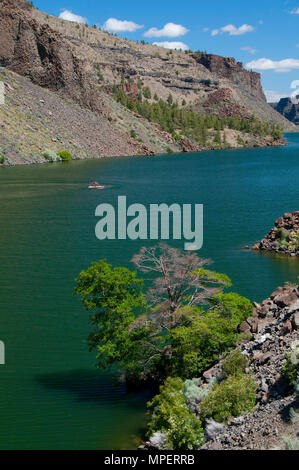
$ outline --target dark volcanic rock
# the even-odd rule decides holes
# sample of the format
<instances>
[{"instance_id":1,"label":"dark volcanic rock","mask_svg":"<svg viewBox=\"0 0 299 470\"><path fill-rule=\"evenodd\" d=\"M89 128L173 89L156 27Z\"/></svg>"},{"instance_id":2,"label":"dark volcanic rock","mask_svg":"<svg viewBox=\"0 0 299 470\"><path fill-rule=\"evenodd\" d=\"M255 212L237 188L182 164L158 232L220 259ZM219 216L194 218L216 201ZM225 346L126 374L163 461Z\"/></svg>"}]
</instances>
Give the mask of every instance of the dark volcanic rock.
<instances>
[{"instance_id":1,"label":"dark volcanic rock","mask_svg":"<svg viewBox=\"0 0 299 470\"><path fill-rule=\"evenodd\" d=\"M261 241L257 243L253 246L253 250L257 250L272 251L279 253L284 253L291 256L299 256L299 211L296 211L292 213L287 213L282 217L278 218L275 222L275 226Z\"/></svg>"},{"instance_id":2,"label":"dark volcanic rock","mask_svg":"<svg viewBox=\"0 0 299 470\"><path fill-rule=\"evenodd\" d=\"M260 78L260 74L258 73L245 70L241 62L237 62L234 58L228 57L224 57L212 54L193 54L193 58L199 63L205 66L209 70L220 78L225 78L238 85L243 87L253 95L257 96L265 101L266 99L262 89Z\"/></svg>"},{"instance_id":3,"label":"dark volcanic rock","mask_svg":"<svg viewBox=\"0 0 299 470\"><path fill-rule=\"evenodd\" d=\"M297 125L299 125L299 104L294 104L290 98L281 98L279 102L278 103L274 103L272 104L273 108L285 117L290 121Z\"/></svg>"},{"instance_id":4,"label":"dark volcanic rock","mask_svg":"<svg viewBox=\"0 0 299 470\"><path fill-rule=\"evenodd\" d=\"M240 350L248 358L249 366L246 370L253 378L257 386L257 403L253 412L236 418L230 421L227 427L220 432L210 438L202 448L206 450L245 449L267 449L282 445L282 436L290 434L294 435L298 431L296 423L292 424L288 418L290 407L298 406L293 390L281 375L281 369L286 357L298 339L299 291L299 285L293 287L288 285L276 289L268 299L264 300L260 306L256 303L256 317L260 326L258 333L253 332L250 340L239 345ZM221 370L222 360L209 371L208 378L215 377L221 377ZM262 307L269 304L270 308L265 318ZM206 381L204 375L201 379L203 385Z\"/></svg>"},{"instance_id":5,"label":"dark volcanic rock","mask_svg":"<svg viewBox=\"0 0 299 470\"><path fill-rule=\"evenodd\" d=\"M30 16L32 8L29 3L22 0L18 2L14 0L2 0L0 14L0 64L21 75L28 77L37 85L48 88L70 98L75 102L94 111L102 113L105 109L95 86L89 80L83 64L79 59L74 56L70 43L59 33L47 25L41 25Z\"/></svg>"}]
</instances>

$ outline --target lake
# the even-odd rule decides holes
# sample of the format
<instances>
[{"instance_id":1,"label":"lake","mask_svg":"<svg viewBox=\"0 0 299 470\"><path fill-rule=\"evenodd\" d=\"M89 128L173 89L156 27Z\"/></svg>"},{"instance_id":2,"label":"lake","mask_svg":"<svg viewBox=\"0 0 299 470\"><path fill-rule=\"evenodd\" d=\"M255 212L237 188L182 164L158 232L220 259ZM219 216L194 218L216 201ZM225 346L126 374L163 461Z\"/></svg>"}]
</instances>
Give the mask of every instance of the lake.
<instances>
[{"instance_id":1,"label":"lake","mask_svg":"<svg viewBox=\"0 0 299 470\"><path fill-rule=\"evenodd\" d=\"M127 157L72 162L68 164L53 164L0 168L1 228L0 261L0 339L5 343L6 364L0 366L0 449L135 449L145 426L146 401L150 399L150 392L127 393L124 386L116 382L114 374L100 372L95 367L95 352L89 352L85 339L89 331L88 316L73 293L75 276L93 261L104 258L114 265L132 267L130 259L143 243L129 240L99 241L95 236L95 207L104 201L116 207L118 195L126 195L128 205L137 202L148 206L151 202L204 204L204 244L198 256L213 258L212 269L229 275L237 292L259 302L279 286L288 281L297 282L299 273L299 260L242 250L243 245L251 245L263 237L272 227L275 219L286 213L299 209L299 133L287 135L290 146L278 148L230 150L151 157ZM94 179L109 187L102 191L88 191L87 184ZM176 241L172 245L183 248L183 241Z\"/></svg>"}]
</instances>

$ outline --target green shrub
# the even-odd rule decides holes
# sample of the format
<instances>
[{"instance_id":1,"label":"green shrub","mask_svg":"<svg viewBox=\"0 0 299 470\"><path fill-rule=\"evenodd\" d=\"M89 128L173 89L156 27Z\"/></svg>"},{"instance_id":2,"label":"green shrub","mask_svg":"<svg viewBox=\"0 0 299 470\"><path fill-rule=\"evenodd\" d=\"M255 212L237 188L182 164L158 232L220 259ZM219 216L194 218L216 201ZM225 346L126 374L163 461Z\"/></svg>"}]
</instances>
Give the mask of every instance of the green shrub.
<instances>
[{"instance_id":1,"label":"green shrub","mask_svg":"<svg viewBox=\"0 0 299 470\"><path fill-rule=\"evenodd\" d=\"M192 379L187 379L184 383L184 393L186 401L190 411L195 412L198 410L198 405L207 397L209 392L216 382L216 378L211 378L209 382L207 387L205 388L200 387L200 381L197 377Z\"/></svg>"},{"instance_id":2,"label":"green shrub","mask_svg":"<svg viewBox=\"0 0 299 470\"><path fill-rule=\"evenodd\" d=\"M299 440L298 438L292 439L288 437L283 437L284 450L299 450Z\"/></svg>"},{"instance_id":3,"label":"green shrub","mask_svg":"<svg viewBox=\"0 0 299 470\"><path fill-rule=\"evenodd\" d=\"M132 129L130 131L130 135L132 138L136 138L136 131Z\"/></svg>"},{"instance_id":4,"label":"green shrub","mask_svg":"<svg viewBox=\"0 0 299 470\"><path fill-rule=\"evenodd\" d=\"M61 157L61 160L65 162L66 161L68 161L72 159L72 155L69 151L65 150L64 150L57 152L57 155Z\"/></svg>"},{"instance_id":5,"label":"green shrub","mask_svg":"<svg viewBox=\"0 0 299 470\"><path fill-rule=\"evenodd\" d=\"M218 422L227 422L229 418L237 417L244 413L252 410L255 406L256 394L256 385L252 379L244 374L240 374L236 376L229 376L227 380L215 385L210 392L205 400L200 404L200 417L204 420L211 418Z\"/></svg>"},{"instance_id":6,"label":"green shrub","mask_svg":"<svg viewBox=\"0 0 299 470\"><path fill-rule=\"evenodd\" d=\"M287 357L286 361L283 363L281 372L286 381L291 385L296 385L296 381L298 380L299 368L299 342L295 340L292 344L292 351Z\"/></svg>"},{"instance_id":7,"label":"green shrub","mask_svg":"<svg viewBox=\"0 0 299 470\"><path fill-rule=\"evenodd\" d=\"M54 151L48 149L43 152L43 157L47 159L48 161L53 162L60 161L61 159L61 157L57 155Z\"/></svg>"},{"instance_id":8,"label":"green shrub","mask_svg":"<svg viewBox=\"0 0 299 470\"><path fill-rule=\"evenodd\" d=\"M0 164L3 164L4 162L4 157L2 156L0 156Z\"/></svg>"},{"instance_id":9,"label":"green shrub","mask_svg":"<svg viewBox=\"0 0 299 470\"><path fill-rule=\"evenodd\" d=\"M232 375L236 375L244 373L248 363L246 356L241 353L240 350L236 349L237 350L232 351L225 359L222 365L222 371L223 377L227 378Z\"/></svg>"},{"instance_id":10,"label":"green shrub","mask_svg":"<svg viewBox=\"0 0 299 470\"><path fill-rule=\"evenodd\" d=\"M160 386L160 394L155 396L148 406L152 411L149 426L149 437L156 432L162 432L165 436L164 448L179 450L197 449L202 445L204 440L202 427L199 419L193 414L189 410L187 406L183 391L184 387L183 381L179 378L167 378L164 385Z\"/></svg>"},{"instance_id":11,"label":"green shrub","mask_svg":"<svg viewBox=\"0 0 299 470\"><path fill-rule=\"evenodd\" d=\"M172 154L173 152L173 150L168 146L166 147L166 151L168 154Z\"/></svg>"}]
</instances>

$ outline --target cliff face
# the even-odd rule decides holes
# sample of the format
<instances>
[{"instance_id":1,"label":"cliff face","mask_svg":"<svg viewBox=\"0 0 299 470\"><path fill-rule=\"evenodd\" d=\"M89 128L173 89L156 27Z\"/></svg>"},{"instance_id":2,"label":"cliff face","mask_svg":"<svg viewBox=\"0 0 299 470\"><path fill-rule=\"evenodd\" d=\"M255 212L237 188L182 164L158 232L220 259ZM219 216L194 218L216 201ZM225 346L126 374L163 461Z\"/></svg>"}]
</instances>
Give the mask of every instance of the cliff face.
<instances>
[{"instance_id":1,"label":"cliff face","mask_svg":"<svg viewBox=\"0 0 299 470\"><path fill-rule=\"evenodd\" d=\"M295 104L292 102L290 98L282 98L278 103L272 104L273 108L278 112L281 114L290 121L297 125L299 125L299 104Z\"/></svg>"},{"instance_id":2,"label":"cliff face","mask_svg":"<svg viewBox=\"0 0 299 470\"><path fill-rule=\"evenodd\" d=\"M45 149L60 150L65 147L77 158L118 155L159 154L167 152L196 151L220 148L215 143L212 129L203 148L196 139L190 140L184 134L178 142L171 133L163 131L160 126L113 100L114 85L134 100L145 99L144 91L147 87L150 91L149 103L154 104L159 99L166 101L171 94L174 103L203 115L216 114L219 118L235 115L241 118L250 118L253 113L260 120L281 125L284 130L291 130L295 126L265 102L258 75L247 71L233 59L210 55L185 53L178 51L172 51L149 44L131 41L85 25L67 21L45 14L35 9L26 0L0 0L0 79L5 85L7 99L0 109L0 134L0 157L4 164L28 163L44 161L43 154ZM232 148L280 145L284 142L270 136L262 136L231 129L220 132L220 141Z\"/></svg>"},{"instance_id":3,"label":"cliff face","mask_svg":"<svg viewBox=\"0 0 299 470\"><path fill-rule=\"evenodd\" d=\"M70 98L77 103L95 111L103 112L103 103L94 85L90 81L84 69L83 63L75 56L69 43L59 32L55 31L47 24L41 25L31 17L32 8L27 2L21 1L17 3L13 0L2 0L0 11L0 65L5 66L23 76L29 77L32 81L40 86L48 88Z\"/></svg>"},{"instance_id":4,"label":"cliff face","mask_svg":"<svg viewBox=\"0 0 299 470\"><path fill-rule=\"evenodd\" d=\"M266 101L266 99L261 85L260 74L255 72L244 70L242 62L237 62L234 58L228 57L224 57L212 54L194 54L193 57L197 62L203 65L211 72L215 74L220 78L224 78L241 87L251 94Z\"/></svg>"},{"instance_id":5,"label":"cliff face","mask_svg":"<svg viewBox=\"0 0 299 470\"><path fill-rule=\"evenodd\" d=\"M171 92L174 101L180 105L185 102L189 105L206 102L210 95L222 89L230 89L232 93L231 108L236 105L246 108L248 114L253 114L259 119L281 125L284 130L294 130L294 125L277 112L267 103L261 86L259 74L245 70L240 63L231 58L225 58L210 54L194 54L168 50L151 44L136 42L121 38L95 28L91 28L59 19L33 9L32 15L41 24L48 24L54 29L62 34L69 42L75 55L88 63L88 70L94 81L104 90L107 85L119 84L130 81L135 83L140 82L151 89L153 97L155 93L165 101Z\"/></svg>"}]
</instances>

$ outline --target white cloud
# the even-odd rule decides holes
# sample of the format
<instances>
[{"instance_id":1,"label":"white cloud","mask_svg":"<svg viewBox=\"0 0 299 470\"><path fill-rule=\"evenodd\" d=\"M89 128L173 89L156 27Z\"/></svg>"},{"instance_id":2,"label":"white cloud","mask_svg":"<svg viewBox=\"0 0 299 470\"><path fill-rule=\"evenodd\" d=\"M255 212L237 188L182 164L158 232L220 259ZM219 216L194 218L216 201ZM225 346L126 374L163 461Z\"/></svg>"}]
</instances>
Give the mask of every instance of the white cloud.
<instances>
[{"instance_id":1,"label":"white cloud","mask_svg":"<svg viewBox=\"0 0 299 470\"><path fill-rule=\"evenodd\" d=\"M138 29L140 29L144 27L144 25L139 25L131 21L124 20L120 20L113 18L109 18L104 24L102 28L106 31L113 33L120 32L134 32Z\"/></svg>"},{"instance_id":2,"label":"white cloud","mask_svg":"<svg viewBox=\"0 0 299 470\"><path fill-rule=\"evenodd\" d=\"M203 32L207 32L211 29L207 27L206 27L204 29L203 27Z\"/></svg>"},{"instance_id":3,"label":"white cloud","mask_svg":"<svg viewBox=\"0 0 299 470\"><path fill-rule=\"evenodd\" d=\"M299 8L295 8L289 12L292 14L298 14L299 16Z\"/></svg>"},{"instance_id":4,"label":"white cloud","mask_svg":"<svg viewBox=\"0 0 299 470\"><path fill-rule=\"evenodd\" d=\"M146 37L160 37L164 36L169 37L176 37L184 35L189 31L188 29L181 25L172 23L171 22L166 24L165 24L163 28L160 30L154 27L145 32L144 35Z\"/></svg>"},{"instance_id":5,"label":"white cloud","mask_svg":"<svg viewBox=\"0 0 299 470\"><path fill-rule=\"evenodd\" d=\"M256 49L253 48L249 46L244 46L246 47L241 47L240 50L246 51L250 53L250 54L254 54L256 53Z\"/></svg>"},{"instance_id":6,"label":"white cloud","mask_svg":"<svg viewBox=\"0 0 299 470\"><path fill-rule=\"evenodd\" d=\"M163 42L154 42L153 45L155 45L168 49L175 49L180 50L180 49L184 51L190 49L188 45L182 42L169 41L165 41Z\"/></svg>"},{"instance_id":7,"label":"white cloud","mask_svg":"<svg viewBox=\"0 0 299 470\"><path fill-rule=\"evenodd\" d=\"M281 98L283 98L288 97L290 93L282 93L276 92L272 90L264 90L265 95L267 100L267 102L274 103L275 103L279 102Z\"/></svg>"},{"instance_id":8,"label":"white cloud","mask_svg":"<svg viewBox=\"0 0 299 470\"><path fill-rule=\"evenodd\" d=\"M227 24L229 25L224 26L219 29L213 29L211 32L211 36L215 36L219 34L227 33L231 36L238 35L242 35L246 33L254 31L254 27L250 25L246 24L241 25L243 26L237 27L231 24Z\"/></svg>"},{"instance_id":9,"label":"white cloud","mask_svg":"<svg viewBox=\"0 0 299 470\"><path fill-rule=\"evenodd\" d=\"M279 72L284 73L289 72L294 69L299 69L299 60L290 58L278 61L274 61L270 59L264 58L260 58L260 59L252 61L247 63L246 66L248 69L267 70L274 70L275 72Z\"/></svg>"},{"instance_id":10,"label":"white cloud","mask_svg":"<svg viewBox=\"0 0 299 470\"><path fill-rule=\"evenodd\" d=\"M68 10L64 9L59 15L59 18L62 19L73 22L81 23L83 24L87 23L87 19L79 15L77 15Z\"/></svg>"}]
</instances>

